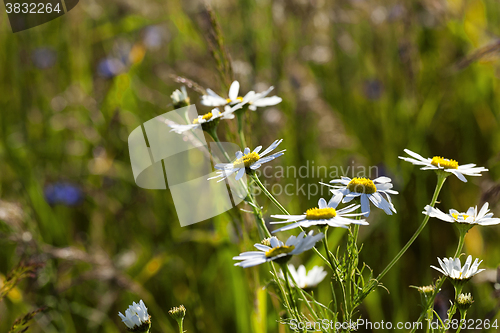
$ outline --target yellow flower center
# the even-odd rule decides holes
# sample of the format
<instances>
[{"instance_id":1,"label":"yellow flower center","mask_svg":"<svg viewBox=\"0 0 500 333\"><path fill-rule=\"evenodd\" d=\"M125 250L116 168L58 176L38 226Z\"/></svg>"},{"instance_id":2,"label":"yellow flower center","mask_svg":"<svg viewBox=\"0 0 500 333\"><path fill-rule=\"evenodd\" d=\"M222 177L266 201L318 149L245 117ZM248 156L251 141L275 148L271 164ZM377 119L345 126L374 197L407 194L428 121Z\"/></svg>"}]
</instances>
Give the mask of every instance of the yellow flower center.
<instances>
[{"instance_id":1,"label":"yellow flower center","mask_svg":"<svg viewBox=\"0 0 500 333\"><path fill-rule=\"evenodd\" d=\"M463 217L464 221L465 220L469 217L469 215L461 214L453 213L451 214L453 218L457 220L460 216Z\"/></svg>"},{"instance_id":2,"label":"yellow flower center","mask_svg":"<svg viewBox=\"0 0 500 333\"><path fill-rule=\"evenodd\" d=\"M333 208L311 208L306 211L306 219L311 220L329 219L335 217L336 215L336 210Z\"/></svg>"},{"instance_id":3,"label":"yellow flower center","mask_svg":"<svg viewBox=\"0 0 500 333\"><path fill-rule=\"evenodd\" d=\"M203 115L202 118L202 119L207 120L211 119L213 115L212 114L211 112L208 113ZM199 122L198 118L196 118L193 120L193 124L198 124Z\"/></svg>"},{"instance_id":4,"label":"yellow flower center","mask_svg":"<svg viewBox=\"0 0 500 333\"><path fill-rule=\"evenodd\" d=\"M292 245L293 246L289 246L283 245L283 246L270 249L265 254L267 258L275 257L281 254L287 254L293 251L296 248Z\"/></svg>"},{"instance_id":5,"label":"yellow flower center","mask_svg":"<svg viewBox=\"0 0 500 333\"><path fill-rule=\"evenodd\" d=\"M376 187L372 180L371 180L367 178L360 178L356 177L351 180L347 186L348 187L349 191L358 193L371 194L376 192Z\"/></svg>"},{"instance_id":6,"label":"yellow flower center","mask_svg":"<svg viewBox=\"0 0 500 333\"><path fill-rule=\"evenodd\" d=\"M243 101L243 97L240 96L239 98L238 96L234 102L241 102ZM229 103L233 102L233 100L229 98L228 99L227 97L226 102Z\"/></svg>"},{"instance_id":7,"label":"yellow flower center","mask_svg":"<svg viewBox=\"0 0 500 333\"><path fill-rule=\"evenodd\" d=\"M251 165L260 159L260 158L259 154L255 152L251 152L251 153L245 155L233 162L233 167L236 168L242 168L243 166L246 168L250 167Z\"/></svg>"},{"instance_id":8,"label":"yellow flower center","mask_svg":"<svg viewBox=\"0 0 500 333\"><path fill-rule=\"evenodd\" d=\"M432 159L431 164L435 166L439 167L439 166L446 169L457 169L458 167L458 163L457 161L452 159L448 159L438 156L434 156Z\"/></svg>"}]
</instances>

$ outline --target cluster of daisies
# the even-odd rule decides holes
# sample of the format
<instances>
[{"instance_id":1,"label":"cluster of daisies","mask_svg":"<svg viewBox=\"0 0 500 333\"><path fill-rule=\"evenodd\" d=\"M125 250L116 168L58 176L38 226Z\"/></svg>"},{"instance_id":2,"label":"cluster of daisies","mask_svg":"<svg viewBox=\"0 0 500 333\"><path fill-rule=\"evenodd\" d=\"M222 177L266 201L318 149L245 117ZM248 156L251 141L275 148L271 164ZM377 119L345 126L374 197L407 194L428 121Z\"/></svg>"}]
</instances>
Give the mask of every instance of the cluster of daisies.
<instances>
[{"instance_id":1,"label":"cluster of daisies","mask_svg":"<svg viewBox=\"0 0 500 333\"><path fill-rule=\"evenodd\" d=\"M437 258L440 267L431 265L431 267L450 279L456 289L455 304L461 311L466 311L473 301L471 294L461 294L462 287L475 275L484 270L479 268L481 261L476 258L473 263L472 258L469 254L463 266L459 258ZM465 212L460 212L454 209L450 209L448 214L439 209L429 205L425 206L422 213L430 217L439 219L446 222L453 223L458 229L460 233L460 237L464 238L468 230L477 225L486 226L500 224L500 218L494 218L492 213L489 210L489 205L486 201L478 212L478 206L471 207ZM407 149L404 151L411 157L400 157L400 159L410 162L415 165L422 166L421 170L435 170L441 177L446 177L450 174L454 175L463 182L467 182L466 176L481 176L481 172L488 171L483 167L478 167L474 164L459 165L457 161L437 156L430 158L425 158L418 154Z\"/></svg>"},{"instance_id":2,"label":"cluster of daisies","mask_svg":"<svg viewBox=\"0 0 500 333\"><path fill-rule=\"evenodd\" d=\"M323 184L331 187L332 197L328 203L324 198L319 199L317 207L311 208L301 215L271 215L271 217L282 221L271 222L271 224L287 224L282 227L273 231L273 233L299 228L309 228L314 226L347 228L352 224L368 225L367 221L360 216L368 217L370 213L370 203L383 210L386 214L391 215L397 212L389 195L399 194L393 188L390 178L383 176L375 179L342 177L331 181L333 185ZM254 245L258 251L244 252L232 259L240 261L235 266L249 267L272 261L282 264L287 262L292 256L310 249L325 236L321 232L315 235L311 231L307 234L301 232L298 237L292 236L284 243L274 236ZM469 229L475 225L494 225L500 223L500 218L493 218L493 213L489 212L488 203L484 203L480 210L476 207L471 207L463 214L451 208L448 215L437 208L427 205L422 212L430 217L435 217L444 221L456 223L459 228ZM421 165L423 170L432 170L446 174L453 174L463 181L467 181L465 176L479 176L488 169L471 164L461 166L455 161L440 157L426 158L406 149L411 158L403 157L399 158L417 165ZM482 270L477 268L481 262L477 258L473 263L470 255L462 267L459 258L438 259L441 268L430 266L455 281L467 281ZM228 164L220 165L216 168L223 170L219 175L226 177L237 172L237 178L242 176L246 167L253 171L261 165L258 161L258 156L246 148L244 153L237 153L237 161L234 165ZM304 268L300 268L300 277L292 265L290 269L296 281L303 281L309 279ZM309 277L317 282L322 276L316 267ZM349 203L354 199L358 199L360 204L351 204L340 209L336 209L340 203ZM311 287L311 284L305 283L301 285ZM275 148L275 143L270 147Z\"/></svg>"},{"instance_id":3,"label":"cluster of daisies","mask_svg":"<svg viewBox=\"0 0 500 333\"><path fill-rule=\"evenodd\" d=\"M232 259L239 261L234 265L246 268L274 261L291 274L293 286L303 289L313 288L321 282L327 274L322 267L316 266L309 271L302 264L298 269L287 263L294 256L312 249L324 236L323 232L303 231L317 226L320 231L331 227L348 228L352 225L368 225L366 219L370 214L371 205L382 210L389 216L397 212L390 197L397 194L389 177L382 176L374 179L356 177L352 178L344 177L332 180L327 184L321 183L329 187L332 195L329 201L323 198L319 198L317 207L313 207L298 215L270 215L274 220L271 224L286 224L273 231L273 233L299 228L303 230L297 236L292 235L284 242L273 236L253 245L257 250L244 252ZM202 130L213 129L221 119L233 119L236 111L249 109L254 111L259 107L275 105L281 102L281 98L276 96L267 97L274 87L260 93L251 91L243 96L239 95L240 85L234 80L225 98L208 89L201 99L203 105L213 107L211 111L192 120L192 123L182 124L169 123L171 130L179 134L202 127ZM252 150L247 146L243 151L238 151L233 162L216 164L216 176L209 178L221 181L233 175L238 181L246 174L254 176L256 170L263 165L283 155L285 150L272 153L283 141L277 140L261 153L262 145ZM473 206L463 213L451 208L448 214L427 204L422 214L457 225L464 234L475 225L495 225L500 223L500 218L494 218L487 202L479 210ZM398 157L421 167L422 170L434 170L441 176L454 175L463 182L467 182L466 176L479 176L488 169L471 164L459 165L457 161L441 157L425 158L414 152L404 149L410 157ZM479 269L480 261L469 256L462 267L460 258L438 258L440 267L430 266L455 282L462 285L484 269ZM150 317L142 300L138 304L134 302L124 314L119 314L126 326L131 330L148 332L150 325ZM172 99L176 107L188 106L190 101L186 91L184 87L172 93ZM472 296L460 294L456 297L466 301ZM278 271L278 278L285 279L285 272ZM176 312L183 318L185 310Z\"/></svg>"},{"instance_id":4,"label":"cluster of daisies","mask_svg":"<svg viewBox=\"0 0 500 333\"><path fill-rule=\"evenodd\" d=\"M250 91L242 97L240 94L240 85L238 81L234 81L231 85L226 99L220 96L210 89L206 90L207 94L201 97L201 104L208 107L212 107L212 110L193 119L191 123L185 124L179 124L171 122L168 123L172 131L181 134L187 131L200 128L204 130L210 129L217 125L220 120L225 119L234 119L236 111L241 110L243 111L247 109L254 111L259 107L273 106L278 104L283 100L277 96L268 97L269 93L275 88L271 86L266 91L258 93L254 91ZM184 86L180 90L176 90L171 96L174 107L178 108L190 105L190 99L185 88Z\"/></svg>"}]
</instances>

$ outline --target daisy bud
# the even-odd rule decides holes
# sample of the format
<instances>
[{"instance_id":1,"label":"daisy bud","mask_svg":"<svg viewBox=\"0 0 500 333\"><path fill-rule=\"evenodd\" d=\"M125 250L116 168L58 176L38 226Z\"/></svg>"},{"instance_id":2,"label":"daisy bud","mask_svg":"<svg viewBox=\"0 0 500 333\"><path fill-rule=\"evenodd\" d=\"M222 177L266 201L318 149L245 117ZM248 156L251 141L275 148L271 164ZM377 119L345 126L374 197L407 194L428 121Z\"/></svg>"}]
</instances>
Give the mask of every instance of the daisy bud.
<instances>
[{"instance_id":1,"label":"daisy bud","mask_svg":"<svg viewBox=\"0 0 500 333\"><path fill-rule=\"evenodd\" d=\"M466 294L461 293L457 298L456 300L456 304L457 308L461 311L467 311L470 307L474 301L470 293Z\"/></svg>"},{"instance_id":2,"label":"daisy bud","mask_svg":"<svg viewBox=\"0 0 500 333\"><path fill-rule=\"evenodd\" d=\"M435 290L435 286L433 285L429 285L427 286L410 286L413 288L417 289L420 295L422 304L423 306L427 306L428 298L432 296Z\"/></svg>"},{"instance_id":3,"label":"daisy bud","mask_svg":"<svg viewBox=\"0 0 500 333\"><path fill-rule=\"evenodd\" d=\"M428 296L432 295L435 289L435 286L433 285L430 285L426 286L420 286L415 288L419 291L420 295L421 294L427 297Z\"/></svg>"},{"instance_id":4,"label":"daisy bud","mask_svg":"<svg viewBox=\"0 0 500 333\"><path fill-rule=\"evenodd\" d=\"M186 313L186 308L182 305L178 306L180 307L173 307L168 313L181 325Z\"/></svg>"}]
</instances>

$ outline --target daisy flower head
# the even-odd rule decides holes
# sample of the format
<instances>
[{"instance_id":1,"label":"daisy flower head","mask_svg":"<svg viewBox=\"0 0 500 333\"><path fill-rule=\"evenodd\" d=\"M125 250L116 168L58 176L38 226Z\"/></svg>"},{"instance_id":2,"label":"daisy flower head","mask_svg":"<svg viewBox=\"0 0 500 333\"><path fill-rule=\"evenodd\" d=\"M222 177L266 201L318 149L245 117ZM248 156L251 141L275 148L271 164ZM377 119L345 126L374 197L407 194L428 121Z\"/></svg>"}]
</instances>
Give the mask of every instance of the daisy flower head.
<instances>
[{"instance_id":1,"label":"daisy flower head","mask_svg":"<svg viewBox=\"0 0 500 333\"><path fill-rule=\"evenodd\" d=\"M273 142L269 147L259 154L259 153L263 146L256 147L252 152L247 146L242 153L241 151L236 152L236 159L230 163L220 163L214 166L217 170L222 170L217 172L217 176L212 177L208 179L221 178L220 182L236 172L235 180L239 180L246 173L251 174L263 164L271 161L284 154L285 150L280 151L268 156L265 156L276 148L284 139L280 139Z\"/></svg>"},{"instance_id":2,"label":"daisy flower head","mask_svg":"<svg viewBox=\"0 0 500 333\"><path fill-rule=\"evenodd\" d=\"M206 106L216 107L225 105L229 104L231 105L242 102L244 98L239 96L239 92L240 86L239 82L235 80L231 85L228 94L228 98L224 98L220 96L210 89L207 89L207 95L203 95L201 99L201 103Z\"/></svg>"},{"instance_id":3,"label":"daisy flower head","mask_svg":"<svg viewBox=\"0 0 500 333\"><path fill-rule=\"evenodd\" d=\"M393 186L389 177L382 176L373 180L366 178L356 178L342 177L341 179L331 180L330 183L337 183L340 185L335 185L323 184L334 188L330 190L333 194L330 203L334 203L338 204L341 200L344 203L349 202L355 198L360 198L361 210L364 216L368 217L370 213L370 201L378 208L382 209L387 215L391 215L397 211L391 201L390 194L398 194L398 192L392 189Z\"/></svg>"},{"instance_id":4,"label":"daisy flower head","mask_svg":"<svg viewBox=\"0 0 500 333\"><path fill-rule=\"evenodd\" d=\"M185 86L182 86L180 90L178 89L173 92L171 96L172 101L175 108L181 108L190 105L190 99L187 93L186 88Z\"/></svg>"},{"instance_id":5,"label":"daisy flower head","mask_svg":"<svg viewBox=\"0 0 500 333\"><path fill-rule=\"evenodd\" d=\"M318 202L318 207L308 209L303 215L271 215L271 217L285 220L286 221L272 222L270 224L285 223L292 223L274 231L273 232L283 231L299 227L307 228L315 225L347 228L351 224L369 225L364 219L356 220L348 217L352 217L364 215L364 213L353 213L361 206L353 204L338 210L336 208L339 202L331 201L327 204L325 199L321 198Z\"/></svg>"},{"instance_id":6,"label":"daisy flower head","mask_svg":"<svg viewBox=\"0 0 500 333\"><path fill-rule=\"evenodd\" d=\"M184 132L200 128L203 130L208 132L215 129L221 119L234 119L234 111L242 107L238 105L233 107L225 106L224 112L220 112L218 108L214 108L209 112L203 115L198 115L198 117L193 119L192 124L178 124L174 122L169 122L167 123L173 132L180 134L184 133Z\"/></svg>"},{"instance_id":7,"label":"daisy flower head","mask_svg":"<svg viewBox=\"0 0 500 333\"><path fill-rule=\"evenodd\" d=\"M479 273L485 269L477 269L481 262L477 257L472 264L472 257L473 256L469 255L466 260L463 266L461 266L460 258L442 258L444 259L437 258L441 268L436 267L432 265L430 267L438 271L451 279L453 283L457 283L466 282L470 280L473 276Z\"/></svg>"},{"instance_id":8,"label":"daisy flower head","mask_svg":"<svg viewBox=\"0 0 500 333\"><path fill-rule=\"evenodd\" d=\"M476 164L471 164L459 165L458 162L452 159L447 159L439 156L435 156L432 158L425 158L418 154L408 149L403 150L412 157L403 157L399 156L399 158L403 160L411 163L415 165L423 166L420 170L434 170L453 174L463 182L467 182L466 176L481 176L481 172L489 170L483 167L476 167Z\"/></svg>"},{"instance_id":9,"label":"daisy flower head","mask_svg":"<svg viewBox=\"0 0 500 333\"><path fill-rule=\"evenodd\" d=\"M260 243L253 244L259 251L251 251L242 253L238 256L232 258L235 260L241 260L241 262L236 263L235 266L239 266L245 268L255 266L267 262L274 261L280 264L284 264L290 260L293 255L296 255L313 248L317 241L321 240L325 235L321 233L314 235L312 230L307 235L303 231L297 236L290 236L286 242L284 243L274 236L269 239L269 245L265 245Z\"/></svg>"},{"instance_id":10,"label":"daisy flower head","mask_svg":"<svg viewBox=\"0 0 500 333\"><path fill-rule=\"evenodd\" d=\"M127 327L130 331L139 332L148 332L150 328L151 324L150 317L148 314L147 308L142 300L138 303L133 302L125 312L125 316L119 311L119 315L123 322Z\"/></svg>"},{"instance_id":11,"label":"daisy flower head","mask_svg":"<svg viewBox=\"0 0 500 333\"><path fill-rule=\"evenodd\" d=\"M311 289L315 287L327 276L327 272L320 266L315 266L307 273L305 266L301 264L296 270L293 264L289 264L288 267L291 275L299 288L304 289ZM281 270L279 273L279 277L283 279L285 278L283 273ZM290 281L291 285L294 286L293 281Z\"/></svg>"},{"instance_id":12,"label":"daisy flower head","mask_svg":"<svg viewBox=\"0 0 500 333\"><path fill-rule=\"evenodd\" d=\"M248 108L253 111L257 111L257 107L261 107L272 106L279 104L282 100L282 98L275 96L267 97L267 95L275 88L272 86L265 91L260 93L256 93L252 91L248 93L243 99L241 103L244 105L248 105Z\"/></svg>"},{"instance_id":13,"label":"daisy flower head","mask_svg":"<svg viewBox=\"0 0 500 333\"><path fill-rule=\"evenodd\" d=\"M477 206L471 207L464 213L459 212L454 209L450 209L448 215L437 208L434 208L428 205L424 209L422 213L431 217L435 217L439 219L447 222L456 223L467 230L471 228L475 225L483 225L481 226L495 225L500 223L500 218L493 218L493 213L489 212L489 204L486 202L478 212Z\"/></svg>"}]
</instances>

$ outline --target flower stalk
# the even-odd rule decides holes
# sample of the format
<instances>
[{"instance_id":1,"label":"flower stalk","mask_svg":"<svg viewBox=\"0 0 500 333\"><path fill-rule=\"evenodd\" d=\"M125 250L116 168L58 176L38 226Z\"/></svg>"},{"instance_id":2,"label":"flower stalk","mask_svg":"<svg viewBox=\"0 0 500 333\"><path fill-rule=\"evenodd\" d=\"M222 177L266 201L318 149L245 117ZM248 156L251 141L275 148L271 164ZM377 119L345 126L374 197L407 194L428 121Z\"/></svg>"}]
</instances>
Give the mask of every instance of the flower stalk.
<instances>
[{"instance_id":1,"label":"flower stalk","mask_svg":"<svg viewBox=\"0 0 500 333\"><path fill-rule=\"evenodd\" d=\"M389 271L399 260L418 237L428 223L430 216L426 215L423 220L419 227L411 238L393 259L386 267L377 277L375 280L370 283L360 295L355 304L358 304L375 288L378 283ZM433 196L431 200L430 206L433 208L437 200L439 194L446 179L448 175L442 172L437 172L437 184L435 188Z\"/></svg>"}]
</instances>

